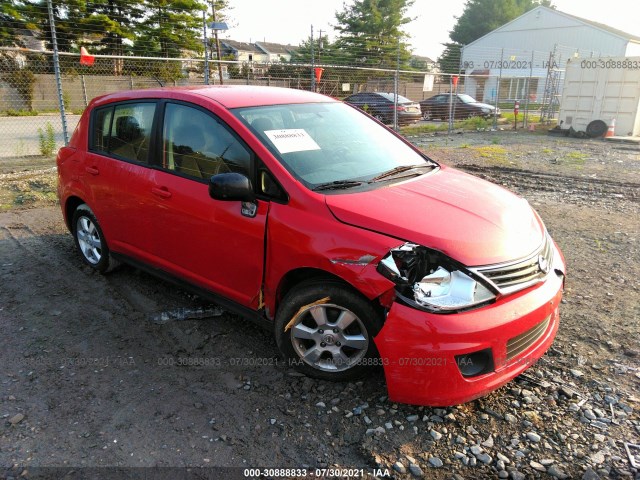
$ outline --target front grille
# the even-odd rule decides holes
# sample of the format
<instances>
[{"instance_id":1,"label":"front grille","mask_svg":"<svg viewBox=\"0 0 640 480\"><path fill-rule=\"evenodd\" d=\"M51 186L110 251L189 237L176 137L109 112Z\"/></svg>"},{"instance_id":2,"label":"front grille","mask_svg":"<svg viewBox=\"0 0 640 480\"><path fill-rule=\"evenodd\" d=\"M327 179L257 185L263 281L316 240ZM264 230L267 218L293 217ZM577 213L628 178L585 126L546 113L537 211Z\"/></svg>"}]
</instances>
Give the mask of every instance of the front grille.
<instances>
[{"instance_id":1,"label":"front grille","mask_svg":"<svg viewBox=\"0 0 640 480\"><path fill-rule=\"evenodd\" d=\"M486 279L503 294L512 293L528 287L544 279L552 267L554 249L552 242L549 236L545 234L545 238L541 247L532 254L524 259L512 262L495 265L474 268L473 271Z\"/></svg>"},{"instance_id":2,"label":"front grille","mask_svg":"<svg viewBox=\"0 0 640 480\"><path fill-rule=\"evenodd\" d=\"M551 314L546 319L527 331L507 341L507 351L506 355L508 360L510 360L524 351L536 342L545 332L550 322Z\"/></svg>"}]
</instances>

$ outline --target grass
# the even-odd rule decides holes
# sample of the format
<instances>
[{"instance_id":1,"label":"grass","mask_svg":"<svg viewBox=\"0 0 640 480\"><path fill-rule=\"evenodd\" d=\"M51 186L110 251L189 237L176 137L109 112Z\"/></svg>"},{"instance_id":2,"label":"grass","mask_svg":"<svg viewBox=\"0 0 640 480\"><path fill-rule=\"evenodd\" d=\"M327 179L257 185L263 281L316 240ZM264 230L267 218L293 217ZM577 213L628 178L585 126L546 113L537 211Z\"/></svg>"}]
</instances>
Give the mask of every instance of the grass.
<instances>
[{"instance_id":1,"label":"grass","mask_svg":"<svg viewBox=\"0 0 640 480\"><path fill-rule=\"evenodd\" d=\"M468 130L473 131L478 130L487 129L492 127L492 119L487 120L481 117L473 117L454 122L453 128L457 130ZM426 133L445 132L448 130L448 123L444 122L438 124L424 124L401 127L401 133L406 135Z\"/></svg>"},{"instance_id":2,"label":"grass","mask_svg":"<svg viewBox=\"0 0 640 480\"><path fill-rule=\"evenodd\" d=\"M20 117L25 116L36 116L40 113L39 112L35 110L21 110L9 109L5 111L6 116Z\"/></svg>"},{"instance_id":3,"label":"grass","mask_svg":"<svg viewBox=\"0 0 640 480\"><path fill-rule=\"evenodd\" d=\"M46 171L22 172L11 174L5 174L0 177L0 211L7 211L16 208L33 208L57 204L57 176L55 170L48 170Z\"/></svg>"},{"instance_id":4,"label":"grass","mask_svg":"<svg viewBox=\"0 0 640 480\"><path fill-rule=\"evenodd\" d=\"M570 151L562 156L559 160L563 163L570 164L578 166L583 166L585 163L588 156L587 154L582 152L576 151Z\"/></svg>"}]
</instances>

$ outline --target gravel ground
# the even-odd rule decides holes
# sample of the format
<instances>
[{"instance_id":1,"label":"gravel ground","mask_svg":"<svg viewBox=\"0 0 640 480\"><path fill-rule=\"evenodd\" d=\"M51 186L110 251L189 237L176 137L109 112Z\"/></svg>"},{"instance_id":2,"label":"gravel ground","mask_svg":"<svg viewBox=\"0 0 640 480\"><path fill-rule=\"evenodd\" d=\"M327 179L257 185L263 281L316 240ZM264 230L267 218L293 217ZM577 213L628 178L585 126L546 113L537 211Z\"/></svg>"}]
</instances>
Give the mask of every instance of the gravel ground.
<instances>
[{"instance_id":1,"label":"gravel ground","mask_svg":"<svg viewBox=\"0 0 640 480\"><path fill-rule=\"evenodd\" d=\"M387 400L383 374L375 371L362 382L336 384L301 377L281 361L270 333L128 266L106 277L94 274L81 263L57 207L37 202L19 204L0 216L0 479L39 467L152 466L318 468L356 468L371 476L376 467L396 478L464 479L469 478L640 478L638 470L632 466L624 444L640 444L640 321L640 248L640 146L568 139L504 131L441 136L413 135L408 138L436 159L501 184L523 195L540 213L568 261L568 279L557 340L549 352L525 374L485 398L452 408L430 408L393 404ZM47 183L53 173L42 171L38 185ZM640 449L630 447L634 462L640 462ZM1 185L16 181L15 176L4 176Z\"/></svg>"}]
</instances>

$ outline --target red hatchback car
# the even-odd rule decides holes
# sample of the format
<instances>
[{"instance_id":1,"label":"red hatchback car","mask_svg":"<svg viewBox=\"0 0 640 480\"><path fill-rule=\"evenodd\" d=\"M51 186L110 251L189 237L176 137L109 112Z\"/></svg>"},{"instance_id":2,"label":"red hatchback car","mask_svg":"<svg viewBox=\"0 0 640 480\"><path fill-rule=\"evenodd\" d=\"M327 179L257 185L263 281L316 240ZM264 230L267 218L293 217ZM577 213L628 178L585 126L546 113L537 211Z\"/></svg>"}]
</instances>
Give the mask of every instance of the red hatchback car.
<instances>
[{"instance_id":1,"label":"red hatchback car","mask_svg":"<svg viewBox=\"0 0 640 480\"><path fill-rule=\"evenodd\" d=\"M463 403L488 393L518 375L545 353L556 335L565 271L564 260L541 220L525 200L493 184L434 162L397 134L347 104L314 93L269 87L222 86L160 89L114 93L93 100L84 113L69 145L58 153L59 196L64 217L86 264L103 273L122 261L176 281L232 310L269 326L284 357L306 375L329 380L352 379L379 365L384 368L390 401L441 406Z\"/></svg>"}]
</instances>

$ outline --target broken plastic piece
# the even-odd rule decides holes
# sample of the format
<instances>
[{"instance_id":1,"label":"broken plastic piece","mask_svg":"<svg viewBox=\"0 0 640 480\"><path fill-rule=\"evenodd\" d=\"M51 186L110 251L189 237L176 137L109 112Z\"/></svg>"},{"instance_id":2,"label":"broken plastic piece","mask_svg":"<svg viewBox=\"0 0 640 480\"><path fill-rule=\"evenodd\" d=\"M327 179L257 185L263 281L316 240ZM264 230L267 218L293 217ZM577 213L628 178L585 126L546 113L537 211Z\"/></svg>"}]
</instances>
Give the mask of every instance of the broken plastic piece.
<instances>
[{"instance_id":1,"label":"broken plastic piece","mask_svg":"<svg viewBox=\"0 0 640 480\"><path fill-rule=\"evenodd\" d=\"M150 315L150 319L153 323L160 324L164 324L173 321L193 319L200 319L220 316L224 314L225 311L219 306L214 306L206 308L201 307L193 309L187 308L179 308Z\"/></svg>"}]
</instances>

